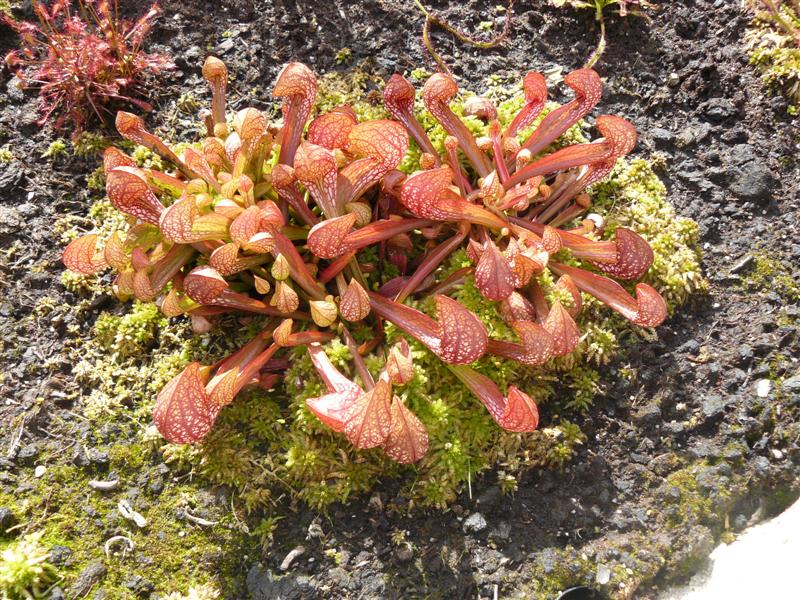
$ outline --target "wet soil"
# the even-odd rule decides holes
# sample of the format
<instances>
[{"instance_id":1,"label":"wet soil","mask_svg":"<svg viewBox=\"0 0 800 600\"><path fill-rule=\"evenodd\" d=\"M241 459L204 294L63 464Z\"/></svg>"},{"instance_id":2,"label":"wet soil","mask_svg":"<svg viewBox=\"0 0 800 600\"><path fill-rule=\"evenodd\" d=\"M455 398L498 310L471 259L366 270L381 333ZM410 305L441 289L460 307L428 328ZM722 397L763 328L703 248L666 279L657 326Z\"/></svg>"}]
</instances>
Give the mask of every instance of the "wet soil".
<instances>
[{"instance_id":1,"label":"wet soil","mask_svg":"<svg viewBox=\"0 0 800 600\"><path fill-rule=\"evenodd\" d=\"M800 341L796 327L800 308L776 286L747 286L743 282L757 255L767 254L787 266L796 283L800 261L798 237L798 122L787 115L786 100L769 95L748 63L741 40L750 16L734 1L668 3L648 18L608 18L609 49L596 67L607 84L598 111L630 118L640 133L637 156L666 155L663 177L677 211L700 222L710 293L696 298L658 330L658 341L637 343L622 360L606 369L603 389L588 414L571 415L588 439L564 472L527 473L513 497L501 496L494 473L473 482L448 512L414 510L409 516L385 509L395 492L391 481L371 499L357 499L322 516L303 508L287 513L270 550L240 556L238 571L224 592L231 598L491 598L497 589L501 597L538 597L534 582L555 575L562 582L602 587L605 565L644 574L614 594L644 599L706 555L720 535L782 506L797 494ZM68 444L85 433L85 425L61 399L71 385L71 364L63 343L65 328L75 325L89 332L92 318L116 301L100 296L82 323L68 309L77 299L58 282L62 269L53 223L64 214L84 215L91 201L84 184L96 161L69 157L52 162L40 159L55 134L36 125L35 95L13 89L4 73L0 97L0 145L9 143L16 159L0 168L0 423L27 414L21 431L0 426L0 486L13 493L31 475L27 455L41 445ZM303 60L319 73L345 69L364 60L379 75L431 65L420 44L421 15L411 2L277 2L167 0L150 47L173 54L179 69L158 82L150 123L162 123L186 90L206 98L199 67L208 51L224 58L232 74L233 109L246 103L271 110L270 88L280 67L290 59ZM478 50L435 31L434 41L462 85L478 91L487 76L579 67L592 52L599 31L590 11L558 10L543 3L518 2L510 40L494 50ZM457 26L474 32L486 20L501 28L504 17L491 2L473 0L461 3L436 2L431 6ZM681 510L678 470L697 463L692 490L711 502L697 519L680 519ZM307 551L281 579L278 567L288 551L302 543ZM56 299L56 309L44 318L28 318L45 295ZM342 551L335 567L323 552L333 544ZM342 48L351 49L351 62L339 66L335 57ZM5 52L15 41L3 29L0 44ZM782 501L764 502L780 491Z\"/></svg>"}]
</instances>

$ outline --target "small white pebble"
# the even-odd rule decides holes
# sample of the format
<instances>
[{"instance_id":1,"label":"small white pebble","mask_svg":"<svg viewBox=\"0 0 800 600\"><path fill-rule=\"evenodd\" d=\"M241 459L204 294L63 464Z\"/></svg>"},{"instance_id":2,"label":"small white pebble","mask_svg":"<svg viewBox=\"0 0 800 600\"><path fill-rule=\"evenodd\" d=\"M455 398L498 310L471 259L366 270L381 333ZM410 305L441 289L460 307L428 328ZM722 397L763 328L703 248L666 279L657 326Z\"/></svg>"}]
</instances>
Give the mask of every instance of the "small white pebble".
<instances>
[{"instance_id":1,"label":"small white pebble","mask_svg":"<svg viewBox=\"0 0 800 600\"><path fill-rule=\"evenodd\" d=\"M756 393L758 397L762 398L766 398L769 394L772 388L772 382L767 379L759 379L756 383Z\"/></svg>"},{"instance_id":2,"label":"small white pebble","mask_svg":"<svg viewBox=\"0 0 800 600\"><path fill-rule=\"evenodd\" d=\"M783 458L783 454L781 450L777 449L772 449L771 452L774 458L778 460L782 459Z\"/></svg>"},{"instance_id":3,"label":"small white pebble","mask_svg":"<svg viewBox=\"0 0 800 600\"><path fill-rule=\"evenodd\" d=\"M44 465L37 465L35 468L34 472L34 476L37 478L41 478L45 473L47 469Z\"/></svg>"}]
</instances>

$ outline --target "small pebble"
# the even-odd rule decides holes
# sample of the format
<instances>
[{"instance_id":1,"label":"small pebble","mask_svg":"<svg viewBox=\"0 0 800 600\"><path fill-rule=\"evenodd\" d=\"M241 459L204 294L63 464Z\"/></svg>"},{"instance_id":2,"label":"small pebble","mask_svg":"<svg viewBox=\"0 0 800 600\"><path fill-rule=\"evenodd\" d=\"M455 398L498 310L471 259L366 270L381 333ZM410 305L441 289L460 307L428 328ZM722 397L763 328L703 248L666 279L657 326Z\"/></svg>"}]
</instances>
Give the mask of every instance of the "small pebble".
<instances>
[{"instance_id":1,"label":"small pebble","mask_svg":"<svg viewBox=\"0 0 800 600\"><path fill-rule=\"evenodd\" d=\"M611 576L611 570L609 566L601 563L597 567L595 580L597 584L602 585L609 583Z\"/></svg>"},{"instance_id":2,"label":"small pebble","mask_svg":"<svg viewBox=\"0 0 800 600\"><path fill-rule=\"evenodd\" d=\"M758 397L763 398L768 397L771 391L772 387L772 382L767 379L761 379L756 382L756 393Z\"/></svg>"},{"instance_id":3,"label":"small pebble","mask_svg":"<svg viewBox=\"0 0 800 600\"><path fill-rule=\"evenodd\" d=\"M37 478L41 478L45 473L47 469L44 465L37 465L35 468L34 472L34 476Z\"/></svg>"}]
</instances>

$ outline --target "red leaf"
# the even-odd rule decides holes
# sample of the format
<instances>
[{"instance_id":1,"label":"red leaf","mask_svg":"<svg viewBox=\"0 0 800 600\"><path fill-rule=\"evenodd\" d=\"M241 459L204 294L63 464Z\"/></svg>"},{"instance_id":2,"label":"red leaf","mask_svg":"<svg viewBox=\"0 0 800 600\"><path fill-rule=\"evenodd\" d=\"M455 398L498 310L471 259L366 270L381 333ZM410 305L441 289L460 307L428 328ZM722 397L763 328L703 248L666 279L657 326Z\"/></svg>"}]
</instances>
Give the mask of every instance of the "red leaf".
<instances>
[{"instance_id":1,"label":"red leaf","mask_svg":"<svg viewBox=\"0 0 800 600\"><path fill-rule=\"evenodd\" d=\"M212 188L218 192L220 191L221 187L210 166L204 155L199 153L191 147L187 147L183 153L184 160L189 168L196 173Z\"/></svg>"},{"instance_id":2,"label":"red leaf","mask_svg":"<svg viewBox=\"0 0 800 600\"><path fill-rule=\"evenodd\" d=\"M159 225L165 239L176 243L185 244L194 243L206 239L212 239L197 234L193 232L193 225L199 214L199 211L196 205L194 196L187 196L177 201L161 213Z\"/></svg>"},{"instance_id":3,"label":"red leaf","mask_svg":"<svg viewBox=\"0 0 800 600\"><path fill-rule=\"evenodd\" d=\"M266 216L266 211L258 206L251 206L239 214L229 226L229 233L232 240L240 244L249 250L262 253L271 251L274 247L274 236L266 230L269 226Z\"/></svg>"},{"instance_id":4,"label":"red leaf","mask_svg":"<svg viewBox=\"0 0 800 600\"><path fill-rule=\"evenodd\" d=\"M89 275L100 271L109 266L103 252L98 252L97 246L98 236L95 234L88 234L73 240L65 249L62 255L62 262L71 271L85 275Z\"/></svg>"},{"instance_id":5,"label":"red leaf","mask_svg":"<svg viewBox=\"0 0 800 600\"><path fill-rule=\"evenodd\" d=\"M469 116L473 116L488 122L497 119L497 110L492 101L487 98L479 96L470 96L463 104L464 113Z\"/></svg>"},{"instance_id":6,"label":"red leaf","mask_svg":"<svg viewBox=\"0 0 800 600\"><path fill-rule=\"evenodd\" d=\"M396 296L394 301L402 302L422 284L425 279L433 273L446 258L460 246L469 231L469 226L465 224L459 228L459 231L446 241L437 245L419 264L412 275L406 282Z\"/></svg>"},{"instance_id":7,"label":"red leaf","mask_svg":"<svg viewBox=\"0 0 800 600\"><path fill-rule=\"evenodd\" d=\"M416 96L416 91L412 84L401 75L396 73L390 77L385 86L383 95L384 105L392 116L399 121L403 121L407 116L413 114L414 104Z\"/></svg>"},{"instance_id":8,"label":"red leaf","mask_svg":"<svg viewBox=\"0 0 800 600\"><path fill-rule=\"evenodd\" d=\"M220 139L213 137L208 137L203 140L202 147L203 154L209 164L218 168L230 172L231 166L226 154L224 144Z\"/></svg>"},{"instance_id":9,"label":"red leaf","mask_svg":"<svg viewBox=\"0 0 800 600\"><path fill-rule=\"evenodd\" d=\"M223 245L215 249L209 257L209 266L213 267L220 275L229 276L249 268L260 265L269 260L269 256L265 254L263 255L239 257L239 244L232 242Z\"/></svg>"},{"instance_id":10,"label":"red leaf","mask_svg":"<svg viewBox=\"0 0 800 600\"><path fill-rule=\"evenodd\" d=\"M390 409L391 428L384 444L384 450L389 457L402 464L410 464L418 461L426 454L429 446L428 434L424 426L417 416L408 409L398 397L394 395Z\"/></svg>"},{"instance_id":11,"label":"red leaf","mask_svg":"<svg viewBox=\"0 0 800 600\"><path fill-rule=\"evenodd\" d=\"M136 167L137 165L134 159L112 146L104 150L103 159L104 173L106 174L115 168L121 166Z\"/></svg>"},{"instance_id":12,"label":"red leaf","mask_svg":"<svg viewBox=\"0 0 800 600\"><path fill-rule=\"evenodd\" d=\"M615 231L615 240L617 259L614 263L593 262L593 264L601 270L615 277L626 280L632 280L640 278L651 267L654 257L652 249L646 240L631 230L619 226Z\"/></svg>"},{"instance_id":13,"label":"red leaf","mask_svg":"<svg viewBox=\"0 0 800 600\"><path fill-rule=\"evenodd\" d=\"M509 386L506 401L506 410L498 422L503 427L508 431L517 432L529 432L534 431L538 427L539 419L538 407L531 397L512 385L513 386Z\"/></svg>"},{"instance_id":14,"label":"red leaf","mask_svg":"<svg viewBox=\"0 0 800 600\"><path fill-rule=\"evenodd\" d=\"M226 101L226 89L228 78L227 68L223 62L214 56L208 56L202 67L202 73L205 80L209 83L212 93L212 113L215 124L224 124L226 121L225 109Z\"/></svg>"},{"instance_id":15,"label":"red leaf","mask_svg":"<svg viewBox=\"0 0 800 600\"><path fill-rule=\"evenodd\" d=\"M302 134L304 126L310 115L317 89L316 79L312 71L306 66L298 62L293 62L286 65L279 74L273 92L274 97L283 99L282 108L284 123L280 139L281 148L279 158L279 162L283 164L291 164Z\"/></svg>"},{"instance_id":16,"label":"red leaf","mask_svg":"<svg viewBox=\"0 0 800 600\"><path fill-rule=\"evenodd\" d=\"M179 292L176 288L172 288L164 298L160 305L160 309L163 314L168 317L175 317L184 314L190 309L196 305L181 292Z\"/></svg>"},{"instance_id":17,"label":"red leaf","mask_svg":"<svg viewBox=\"0 0 800 600\"><path fill-rule=\"evenodd\" d=\"M365 226L352 231L344 226L350 222L344 218L354 215L353 225L357 220L357 214L349 213L343 217L338 217L324 221L313 227L307 238L308 247L314 254L322 258L335 258L366 246L389 240L390 245L389 250L410 250L410 243L406 234L413 230L431 225L432 221L420 219L408 219L396 218L384 219L372 222ZM325 223L334 223L326 226Z\"/></svg>"},{"instance_id":18,"label":"red leaf","mask_svg":"<svg viewBox=\"0 0 800 600\"><path fill-rule=\"evenodd\" d=\"M243 243L250 239L260 231L262 218L261 209L255 206L251 206L240 213L231 223L229 227L229 232L230 236L233 241Z\"/></svg>"},{"instance_id":19,"label":"red leaf","mask_svg":"<svg viewBox=\"0 0 800 600\"><path fill-rule=\"evenodd\" d=\"M407 383L413 379L414 375L413 359L409 345L405 339L401 339L401 341L393 345L388 354L386 362L385 369L392 383L398 385L402 385Z\"/></svg>"},{"instance_id":20,"label":"red leaf","mask_svg":"<svg viewBox=\"0 0 800 600\"><path fill-rule=\"evenodd\" d=\"M150 301L154 299L158 293L159 290L153 285L149 275L146 270L136 270L132 280L132 287L134 295L139 301Z\"/></svg>"},{"instance_id":21,"label":"red leaf","mask_svg":"<svg viewBox=\"0 0 800 600\"><path fill-rule=\"evenodd\" d=\"M344 433L355 447L362 449L374 448L383 445L389 436L392 425L392 420L390 410L390 403L392 396L391 384L384 379L379 379L373 389L361 395L345 409L344 422Z\"/></svg>"},{"instance_id":22,"label":"red leaf","mask_svg":"<svg viewBox=\"0 0 800 600\"><path fill-rule=\"evenodd\" d=\"M506 322L523 321L536 321L537 315L535 309L528 299L517 292L513 292L509 297L502 301L500 308L501 315Z\"/></svg>"},{"instance_id":23,"label":"red leaf","mask_svg":"<svg viewBox=\"0 0 800 600\"><path fill-rule=\"evenodd\" d=\"M552 351L553 356L564 356L570 353L576 348L580 338L580 332L577 325L571 316L563 307L560 302L555 301L551 307L543 327L552 335L553 344Z\"/></svg>"},{"instance_id":24,"label":"red leaf","mask_svg":"<svg viewBox=\"0 0 800 600\"><path fill-rule=\"evenodd\" d=\"M482 356L486 351L488 343L488 334L481 320L457 301L442 295L436 295L434 299L436 306L440 342L437 354L443 361L453 364L470 364Z\"/></svg>"},{"instance_id":25,"label":"red leaf","mask_svg":"<svg viewBox=\"0 0 800 600\"><path fill-rule=\"evenodd\" d=\"M369 314L370 310L369 296L364 288L360 285L356 279L351 279L347 289L341 298L339 309L342 317L348 321L353 322L363 320Z\"/></svg>"},{"instance_id":26,"label":"red leaf","mask_svg":"<svg viewBox=\"0 0 800 600\"><path fill-rule=\"evenodd\" d=\"M119 133L127 139L137 144L144 146L175 164L189 179L196 178L197 174L191 171L163 141L157 136L152 134L145 128L143 120L139 117L130 113L123 111L118 111L115 121L115 125Z\"/></svg>"},{"instance_id":27,"label":"red leaf","mask_svg":"<svg viewBox=\"0 0 800 600\"><path fill-rule=\"evenodd\" d=\"M530 321L516 321L512 323L512 327L521 340L521 344L499 340L490 340L488 344L488 351L493 354L531 366L537 366L543 364L553 356L553 349L554 341L551 334L540 324Z\"/></svg>"},{"instance_id":28,"label":"red leaf","mask_svg":"<svg viewBox=\"0 0 800 600\"><path fill-rule=\"evenodd\" d=\"M509 297L514 290L515 278L508 261L502 254L493 241L489 240L484 245L484 249L477 264L474 275L475 284L482 295L489 300L500 301Z\"/></svg>"},{"instance_id":29,"label":"red leaf","mask_svg":"<svg viewBox=\"0 0 800 600\"><path fill-rule=\"evenodd\" d=\"M126 251L125 246L118 232L115 230L107 240L103 251L103 255L106 263L116 270L121 271L128 267L131 261L129 254Z\"/></svg>"},{"instance_id":30,"label":"red leaf","mask_svg":"<svg viewBox=\"0 0 800 600\"><path fill-rule=\"evenodd\" d=\"M545 175L603 161L611 156L611 147L601 142L588 143L571 145L546 155L541 158L530 163L515 173L503 185L508 189L531 178Z\"/></svg>"},{"instance_id":31,"label":"red leaf","mask_svg":"<svg viewBox=\"0 0 800 600\"><path fill-rule=\"evenodd\" d=\"M340 205L355 201L371 186L376 183L387 173L396 167L402 160L408 148L408 136L401 124L390 120L372 120L356 125L349 133L346 148L347 152L360 158L344 167L340 172L338 198Z\"/></svg>"},{"instance_id":32,"label":"red leaf","mask_svg":"<svg viewBox=\"0 0 800 600\"><path fill-rule=\"evenodd\" d=\"M506 139L515 136L517 132L531 124L536 118L544 106L547 98L547 88L545 78L541 73L533 72L528 72L523 79L523 87L526 103L515 117L511 124L509 125L503 135Z\"/></svg>"},{"instance_id":33,"label":"red leaf","mask_svg":"<svg viewBox=\"0 0 800 600\"><path fill-rule=\"evenodd\" d=\"M344 430L344 422L345 414L350 405L359 395L363 393L359 387L355 396L350 397L342 393L331 393L316 397L307 399L306 403L309 409L321 422L334 431L341 432Z\"/></svg>"},{"instance_id":34,"label":"red leaf","mask_svg":"<svg viewBox=\"0 0 800 600\"><path fill-rule=\"evenodd\" d=\"M566 291L572 296L572 305L568 310L569 313L573 318L579 314L582 308L582 297L577 287L572 279L567 275L563 275L558 280L555 285L556 288Z\"/></svg>"},{"instance_id":35,"label":"red leaf","mask_svg":"<svg viewBox=\"0 0 800 600\"><path fill-rule=\"evenodd\" d=\"M377 160L387 172L399 165L403 159L408 148L408 137L401 124L391 120L372 120L357 124L349 133L345 150L358 157L365 157Z\"/></svg>"},{"instance_id":36,"label":"red leaf","mask_svg":"<svg viewBox=\"0 0 800 600\"><path fill-rule=\"evenodd\" d=\"M317 204L328 217L333 217L338 213L336 201L338 171L335 158L332 152L324 147L309 143L304 141L296 151L294 159L294 173L298 180L306 186Z\"/></svg>"},{"instance_id":37,"label":"red leaf","mask_svg":"<svg viewBox=\"0 0 800 600\"><path fill-rule=\"evenodd\" d=\"M636 286L637 315L632 320L635 324L646 327L655 327L659 325L666 319L667 313L667 306L662 296L652 287L644 283L639 283Z\"/></svg>"},{"instance_id":38,"label":"red leaf","mask_svg":"<svg viewBox=\"0 0 800 600\"><path fill-rule=\"evenodd\" d=\"M242 145L242 150L247 158L255 158L258 152L263 151L262 146L271 140L269 133L269 123L263 112L251 107L239 111L234 121L234 126L239 134Z\"/></svg>"},{"instance_id":39,"label":"red leaf","mask_svg":"<svg viewBox=\"0 0 800 600\"><path fill-rule=\"evenodd\" d=\"M184 279L184 288L187 295L193 300L201 304L208 305L213 303L229 286L228 282L212 267L208 266L194 268Z\"/></svg>"},{"instance_id":40,"label":"red leaf","mask_svg":"<svg viewBox=\"0 0 800 600\"><path fill-rule=\"evenodd\" d=\"M569 275L579 289L592 295L637 325L648 327L658 326L667 317L667 310L666 303L656 290L644 283L636 284L636 299L630 296L623 287L611 279L574 267L557 263L551 263L551 270L557 274L564 275Z\"/></svg>"},{"instance_id":41,"label":"red leaf","mask_svg":"<svg viewBox=\"0 0 800 600\"><path fill-rule=\"evenodd\" d=\"M331 218L325 220L312 227L308 234L307 243L309 250L315 255L324 259L330 259L335 258L347 252L346 238L355 223L357 216L353 213L349 213L343 216Z\"/></svg>"},{"instance_id":42,"label":"red leaf","mask_svg":"<svg viewBox=\"0 0 800 600\"><path fill-rule=\"evenodd\" d=\"M486 407L492 417L501 427L514 432L529 432L535 430L538 425L538 408L530 397L513 386L509 386L508 397L504 397L495 383L487 377L465 366L450 366L451 371L477 396Z\"/></svg>"},{"instance_id":43,"label":"red leaf","mask_svg":"<svg viewBox=\"0 0 800 600\"><path fill-rule=\"evenodd\" d=\"M345 148L350 132L356 124L357 120L351 107L347 106L333 108L334 109L315 118L309 125L307 137L309 142L331 150Z\"/></svg>"},{"instance_id":44,"label":"red leaf","mask_svg":"<svg viewBox=\"0 0 800 600\"><path fill-rule=\"evenodd\" d=\"M414 115L414 104L416 92L412 84L400 75L396 73L390 78L386 84L383 97L385 106L392 117L399 121L403 124L422 150L434 158L435 164L439 165L439 159L437 153L424 129Z\"/></svg>"},{"instance_id":45,"label":"red leaf","mask_svg":"<svg viewBox=\"0 0 800 600\"><path fill-rule=\"evenodd\" d=\"M601 115L596 118L595 126L601 133L604 139L604 143L610 146L611 150L611 157L618 158L624 156L630 153L635 146L637 139L637 133L635 128L630 122L623 118L612 115Z\"/></svg>"},{"instance_id":46,"label":"red leaf","mask_svg":"<svg viewBox=\"0 0 800 600\"><path fill-rule=\"evenodd\" d=\"M237 386L237 380L240 373L239 367L235 367L222 373L218 373L206 386L208 394L211 410L218 410L231 403L238 391Z\"/></svg>"},{"instance_id":47,"label":"red leaf","mask_svg":"<svg viewBox=\"0 0 800 600\"><path fill-rule=\"evenodd\" d=\"M195 443L203 439L211 429L220 408L211 403L204 387L205 383L200 374L200 363L192 362L167 384L158 395L153 415L154 422L162 436L170 442L183 444L188 443Z\"/></svg>"},{"instance_id":48,"label":"red leaf","mask_svg":"<svg viewBox=\"0 0 800 600\"><path fill-rule=\"evenodd\" d=\"M324 287L310 274L302 257L292 242L282 233L278 230L274 230L273 233L275 244L275 248L271 251L275 257L280 253L287 261L290 271L291 278L305 290L313 299L322 299L326 297L327 293Z\"/></svg>"},{"instance_id":49,"label":"red leaf","mask_svg":"<svg viewBox=\"0 0 800 600\"><path fill-rule=\"evenodd\" d=\"M542 238L542 245L548 254L555 254L562 248L563 242L558 232L555 228L545 225L543 229Z\"/></svg>"},{"instance_id":50,"label":"red leaf","mask_svg":"<svg viewBox=\"0 0 800 600\"><path fill-rule=\"evenodd\" d=\"M401 203L414 215L421 218L443 221L465 221L499 230L508 225L501 218L485 209L466 201L450 188L453 174L449 166L442 167L415 173L406 179L402 186L400 198Z\"/></svg>"},{"instance_id":51,"label":"red leaf","mask_svg":"<svg viewBox=\"0 0 800 600\"><path fill-rule=\"evenodd\" d=\"M139 169L124 166L115 168L107 173L106 190L109 199L116 208L125 213L133 216L151 224L158 225L161 213L164 211L164 207L150 188L145 177Z\"/></svg>"},{"instance_id":52,"label":"red leaf","mask_svg":"<svg viewBox=\"0 0 800 600\"><path fill-rule=\"evenodd\" d=\"M589 112L598 102L602 93L602 83L597 73L590 69L579 69L568 74L564 79L565 84L572 88L575 93L575 99L549 113L521 147L530 150L532 155L538 154Z\"/></svg>"},{"instance_id":53,"label":"red leaf","mask_svg":"<svg viewBox=\"0 0 800 600\"><path fill-rule=\"evenodd\" d=\"M340 373L332 364L323 349L319 344L309 344L308 349L313 365L322 378L330 392L335 392L345 394L349 396L361 395L362 391L355 383Z\"/></svg>"},{"instance_id":54,"label":"red leaf","mask_svg":"<svg viewBox=\"0 0 800 600\"><path fill-rule=\"evenodd\" d=\"M420 341L445 362L456 364L467 364L475 361L485 353L488 342L488 335L480 319L456 301L444 296L435 296L439 322L418 310L390 300L373 292L368 292L372 309L379 316L391 322Z\"/></svg>"},{"instance_id":55,"label":"red leaf","mask_svg":"<svg viewBox=\"0 0 800 600\"><path fill-rule=\"evenodd\" d=\"M458 86L451 77L442 73L436 73L427 80L423 89L423 99L426 106L431 113L442 125L446 131L457 139L460 147L480 176L484 177L488 175L491 169L488 160L478 147L472 134L466 126L450 109L449 103L458 90Z\"/></svg>"}]
</instances>

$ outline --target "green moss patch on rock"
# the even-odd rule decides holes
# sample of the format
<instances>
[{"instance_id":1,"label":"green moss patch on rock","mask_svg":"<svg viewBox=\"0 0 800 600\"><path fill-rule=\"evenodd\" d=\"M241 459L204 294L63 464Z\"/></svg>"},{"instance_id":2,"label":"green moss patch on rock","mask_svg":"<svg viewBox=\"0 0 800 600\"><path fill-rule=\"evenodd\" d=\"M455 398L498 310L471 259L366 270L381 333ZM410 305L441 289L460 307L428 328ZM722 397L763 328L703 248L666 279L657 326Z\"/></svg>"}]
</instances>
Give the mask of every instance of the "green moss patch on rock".
<instances>
[{"instance_id":1,"label":"green moss patch on rock","mask_svg":"<svg viewBox=\"0 0 800 600\"><path fill-rule=\"evenodd\" d=\"M760 10L745 35L745 43L752 64L761 72L764 83L773 90L784 93L793 103L789 110L790 114L797 115L800 102L800 49L797 45L797 40L779 25L775 17L766 10ZM800 16L789 2L782 2L779 6L780 18L797 32L800 31Z\"/></svg>"}]
</instances>

